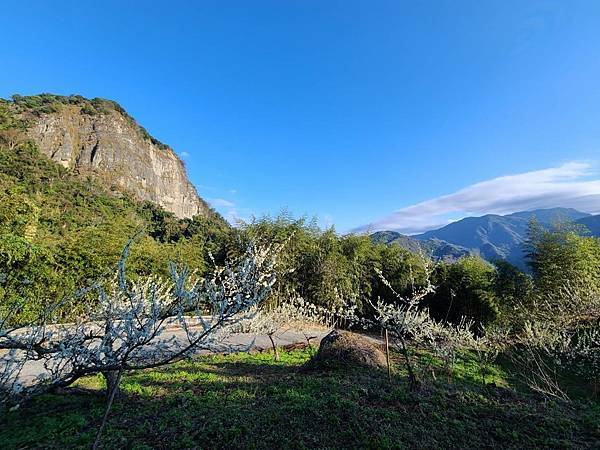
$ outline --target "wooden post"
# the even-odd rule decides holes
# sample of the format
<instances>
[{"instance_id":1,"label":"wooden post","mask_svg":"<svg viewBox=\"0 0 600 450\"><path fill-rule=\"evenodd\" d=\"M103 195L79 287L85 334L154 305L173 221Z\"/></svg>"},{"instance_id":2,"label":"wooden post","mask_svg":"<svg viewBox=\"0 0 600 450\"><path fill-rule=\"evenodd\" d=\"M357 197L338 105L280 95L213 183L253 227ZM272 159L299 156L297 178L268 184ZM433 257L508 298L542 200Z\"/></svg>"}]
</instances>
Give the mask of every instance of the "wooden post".
<instances>
[{"instance_id":1,"label":"wooden post","mask_svg":"<svg viewBox=\"0 0 600 450\"><path fill-rule=\"evenodd\" d=\"M388 378L391 382L391 368L389 350L389 341L388 330L384 328L385 342L386 354L386 358L388 374Z\"/></svg>"},{"instance_id":2,"label":"wooden post","mask_svg":"<svg viewBox=\"0 0 600 450\"><path fill-rule=\"evenodd\" d=\"M278 349L274 341L273 336L272 334L268 334L268 336L271 342L274 353L274 357L275 361L279 361L280 359Z\"/></svg>"}]
</instances>

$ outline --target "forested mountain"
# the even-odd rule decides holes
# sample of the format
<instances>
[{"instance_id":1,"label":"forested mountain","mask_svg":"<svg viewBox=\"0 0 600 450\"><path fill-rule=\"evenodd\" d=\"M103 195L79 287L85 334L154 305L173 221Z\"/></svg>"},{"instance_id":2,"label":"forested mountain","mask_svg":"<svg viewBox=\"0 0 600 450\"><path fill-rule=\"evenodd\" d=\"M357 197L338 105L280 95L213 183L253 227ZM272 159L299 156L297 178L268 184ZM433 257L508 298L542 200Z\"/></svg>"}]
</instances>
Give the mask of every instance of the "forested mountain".
<instances>
[{"instance_id":1,"label":"forested mountain","mask_svg":"<svg viewBox=\"0 0 600 450\"><path fill-rule=\"evenodd\" d=\"M567 207L518 212L503 216L492 214L476 217L468 217L452 223L441 228L413 236L407 236L391 231L377 232L372 235L372 239L377 242L390 243L394 242L410 250L420 247L426 252L439 259L447 259L451 260L469 253L477 254L490 261L501 259L506 260L521 268L525 268L523 245L527 238L527 231L532 218L546 228L559 223L572 222L586 226L592 235L600 236L600 216L593 216Z\"/></svg>"},{"instance_id":2,"label":"forested mountain","mask_svg":"<svg viewBox=\"0 0 600 450\"><path fill-rule=\"evenodd\" d=\"M377 244L396 244L406 249L416 253L422 252L426 255L432 256L433 258L450 262L455 261L460 258L473 253L471 249L450 243L446 241L434 238L426 240L420 240L412 236L404 235L394 231L381 231L371 234L371 240Z\"/></svg>"},{"instance_id":3,"label":"forested mountain","mask_svg":"<svg viewBox=\"0 0 600 450\"><path fill-rule=\"evenodd\" d=\"M600 236L600 215L596 215L592 216L588 216L580 219L576 222L586 227L589 231L591 235L596 236Z\"/></svg>"}]
</instances>

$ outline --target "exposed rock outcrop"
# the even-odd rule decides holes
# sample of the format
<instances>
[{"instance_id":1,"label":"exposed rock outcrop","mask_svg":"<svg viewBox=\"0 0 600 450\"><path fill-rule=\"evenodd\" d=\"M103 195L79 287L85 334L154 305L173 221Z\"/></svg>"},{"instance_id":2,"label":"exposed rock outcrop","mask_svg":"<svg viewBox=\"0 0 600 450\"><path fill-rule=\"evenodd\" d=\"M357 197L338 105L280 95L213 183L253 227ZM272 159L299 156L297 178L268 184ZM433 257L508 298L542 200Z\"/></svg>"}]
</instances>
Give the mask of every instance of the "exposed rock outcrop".
<instances>
[{"instance_id":1,"label":"exposed rock outcrop","mask_svg":"<svg viewBox=\"0 0 600 450\"><path fill-rule=\"evenodd\" d=\"M78 97L65 97L73 103L52 103L51 107L32 112L19 104L20 113L28 122L27 134L39 147L41 151L63 166L85 173L92 171L110 186L115 186L131 193L139 200L157 203L180 218L210 214L209 206L198 196L196 190L187 177L184 165L172 149L154 139L115 103L102 100L102 108L89 110L94 101Z\"/></svg>"}]
</instances>

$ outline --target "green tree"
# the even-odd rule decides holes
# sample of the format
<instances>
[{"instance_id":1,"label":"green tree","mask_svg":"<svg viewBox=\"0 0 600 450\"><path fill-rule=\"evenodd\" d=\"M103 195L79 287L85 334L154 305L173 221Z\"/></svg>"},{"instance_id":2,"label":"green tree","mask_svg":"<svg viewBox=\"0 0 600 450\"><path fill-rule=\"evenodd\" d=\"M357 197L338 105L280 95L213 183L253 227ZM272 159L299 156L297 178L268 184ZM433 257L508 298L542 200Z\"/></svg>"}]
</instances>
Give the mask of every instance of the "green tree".
<instances>
[{"instance_id":1,"label":"green tree","mask_svg":"<svg viewBox=\"0 0 600 450\"><path fill-rule=\"evenodd\" d=\"M499 312L498 301L494 292L494 284L495 270L492 265L477 256L467 256L452 264L442 263L436 269L433 277L436 290L426 302L432 316L437 319L457 323L463 318L473 321L477 330L482 325L487 325L497 320Z\"/></svg>"},{"instance_id":2,"label":"green tree","mask_svg":"<svg viewBox=\"0 0 600 450\"><path fill-rule=\"evenodd\" d=\"M562 289L568 286L576 287L580 286L594 292L600 292L600 239L593 237L583 236L584 230L571 224L557 224L550 229L545 229L532 222L529 231L527 246L527 258L534 277L536 290L543 293L556 294Z\"/></svg>"},{"instance_id":3,"label":"green tree","mask_svg":"<svg viewBox=\"0 0 600 450\"><path fill-rule=\"evenodd\" d=\"M493 280L493 288L498 300L498 305L500 312L500 319L504 322L509 323L515 320L515 311L521 307L530 304L533 288L533 280L531 276L523 272L516 267L504 260L500 260L493 262L496 270Z\"/></svg>"}]
</instances>

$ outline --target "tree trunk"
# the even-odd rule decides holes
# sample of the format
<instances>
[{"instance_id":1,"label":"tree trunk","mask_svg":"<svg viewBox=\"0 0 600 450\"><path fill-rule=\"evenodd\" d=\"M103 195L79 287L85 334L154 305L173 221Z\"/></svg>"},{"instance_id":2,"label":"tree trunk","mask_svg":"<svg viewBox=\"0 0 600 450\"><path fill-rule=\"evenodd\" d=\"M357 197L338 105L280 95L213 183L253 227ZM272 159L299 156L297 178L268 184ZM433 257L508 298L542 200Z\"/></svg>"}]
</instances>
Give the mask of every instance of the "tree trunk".
<instances>
[{"instance_id":1,"label":"tree trunk","mask_svg":"<svg viewBox=\"0 0 600 450\"><path fill-rule=\"evenodd\" d=\"M415 390L420 387L420 383L413 368L409 353L404 337L400 336L401 349L405 360L405 365L408 373L409 383L411 389Z\"/></svg>"},{"instance_id":2,"label":"tree trunk","mask_svg":"<svg viewBox=\"0 0 600 450\"><path fill-rule=\"evenodd\" d=\"M120 390L119 385L122 373L121 369L116 371L108 371L103 373L107 383L107 402L105 412L102 421L98 430L96 436L92 449L97 450L100 444L100 440L108 419L114 399Z\"/></svg>"},{"instance_id":3,"label":"tree trunk","mask_svg":"<svg viewBox=\"0 0 600 450\"><path fill-rule=\"evenodd\" d=\"M114 396L118 397L121 392L119 384L120 380L120 372L117 370L102 372L106 382L106 394L107 400L114 391Z\"/></svg>"}]
</instances>

